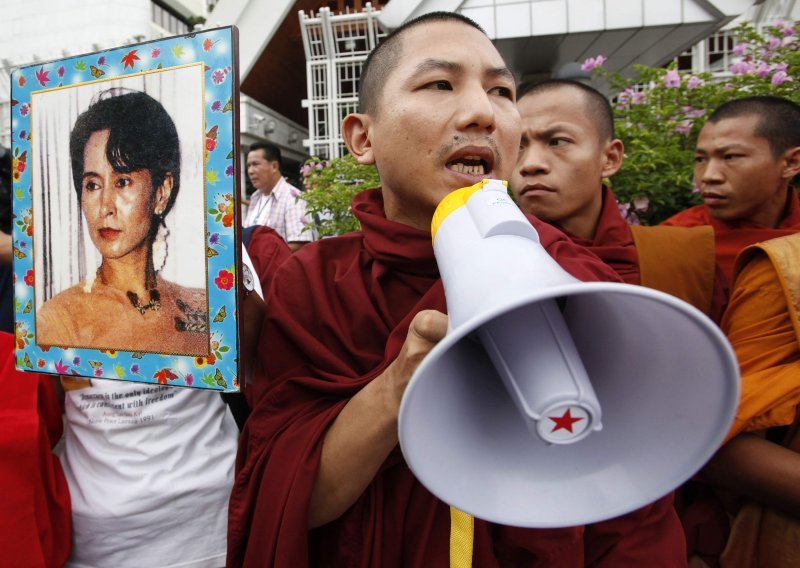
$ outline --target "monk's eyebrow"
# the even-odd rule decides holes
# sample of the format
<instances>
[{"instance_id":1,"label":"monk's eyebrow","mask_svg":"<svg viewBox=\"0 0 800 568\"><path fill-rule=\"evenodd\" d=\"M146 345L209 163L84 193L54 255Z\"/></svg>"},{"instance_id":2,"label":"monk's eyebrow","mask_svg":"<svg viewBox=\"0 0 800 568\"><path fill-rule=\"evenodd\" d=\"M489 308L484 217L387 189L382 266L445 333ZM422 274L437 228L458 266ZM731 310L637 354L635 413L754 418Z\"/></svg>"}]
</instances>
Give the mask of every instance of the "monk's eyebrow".
<instances>
[{"instance_id":1,"label":"monk's eyebrow","mask_svg":"<svg viewBox=\"0 0 800 568\"><path fill-rule=\"evenodd\" d=\"M428 58L419 63L415 68L416 74L421 74L432 71L462 72L464 68L463 64L447 60ZM512 72L506 67L489 68L485 73L488 77L497 77L506 79L514 83L514 77Z\"/></svg>"},{"instance_id":2,"label":"monk's eyebrow","mask_svg":"<svg viewBox=\"0 0 800 568\"><path fill-rule=\"evenodd\" d=\"M487 76L506 79L514 83L515 81L513 73L506 67L496 67L498 68L493 68L487 71Z\"/></svg>"},{"instance_id":3,"label":"monk's eyebrow","mask_svg":"<svg viewBox=\"0 0 800 568\"><path fill-rule=\"evenodd\" d=\"M454 62L445 60L429 58L419 63L416 67L416 72L420 74L432 71L454 71L456 72L464 70L461 64Z\"/></svg>"}]
</instances>

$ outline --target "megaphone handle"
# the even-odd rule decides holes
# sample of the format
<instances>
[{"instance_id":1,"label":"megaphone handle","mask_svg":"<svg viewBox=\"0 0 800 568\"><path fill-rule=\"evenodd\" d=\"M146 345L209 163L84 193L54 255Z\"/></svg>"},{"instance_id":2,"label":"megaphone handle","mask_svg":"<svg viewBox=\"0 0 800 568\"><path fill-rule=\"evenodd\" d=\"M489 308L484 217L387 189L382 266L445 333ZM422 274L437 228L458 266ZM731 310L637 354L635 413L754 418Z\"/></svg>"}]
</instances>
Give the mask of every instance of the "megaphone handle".
<instances>
[{"instance_id":1,"label":"megaphone handle","mask_svg":"<svg viewBox=\"0 0 800 568\"><path fill-rule=\"evenodd\" d=\"M593 429L599 429L600 407L572 337L555 300L545 300L511 311L484 324L477 332L482 343L529 430L549 443L570 443L582 438Z\"/></svg>"}]
</instances>

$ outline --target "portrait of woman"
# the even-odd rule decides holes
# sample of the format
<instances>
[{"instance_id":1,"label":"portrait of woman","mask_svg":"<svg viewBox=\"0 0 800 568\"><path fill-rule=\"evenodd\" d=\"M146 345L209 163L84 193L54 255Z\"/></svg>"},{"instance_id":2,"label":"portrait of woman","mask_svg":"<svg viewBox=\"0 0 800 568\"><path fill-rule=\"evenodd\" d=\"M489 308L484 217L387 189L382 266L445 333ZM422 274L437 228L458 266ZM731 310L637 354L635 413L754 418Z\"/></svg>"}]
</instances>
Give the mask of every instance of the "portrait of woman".
<instances>
[{"instance_id":1,"label":"portrait of woman","mask_svg":"<svg viewBox=\"0 0 800 568\"><path fill-rule=\"evenodd\" d=\"M179 285L164 278L161 273L169 254L167 220L181 188L181 143L173 120L159 101L144 92L127 89L109 89L100 93L88 108L78 116L69 136L69 151L72 182L86 230L100 258L99 266L78 283L59 292L38 306L36 314L36 342L41 345L152 352L181 355L206 355L209 349L207 290Z\"/></svg>"}]
</instances>

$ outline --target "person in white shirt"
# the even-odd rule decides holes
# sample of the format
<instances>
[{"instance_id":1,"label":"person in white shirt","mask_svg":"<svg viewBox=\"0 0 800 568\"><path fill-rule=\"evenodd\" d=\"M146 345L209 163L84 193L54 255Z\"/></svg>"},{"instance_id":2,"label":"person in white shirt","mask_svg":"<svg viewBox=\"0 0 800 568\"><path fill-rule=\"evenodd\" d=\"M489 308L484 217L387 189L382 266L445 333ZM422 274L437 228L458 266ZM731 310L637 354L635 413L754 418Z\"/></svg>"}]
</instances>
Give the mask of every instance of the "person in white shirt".
<instances>
[{"instance_id":1,"label":"person in white shirt","mask_svg":"<svg viewBox=\"0 0 800 568\"><path fill-rule=\"evenodd\" d=\"M293 252L314 239L314 235L306 215L306 202L299 198L300 190L288 183L281 174L281 155L278 147L270 143L259 142L250 146L247 156L247 171L249 179L256 189L253 195L243 224L244 228L256 225L266 225L278 232Z\"/></svg>"}]
</instances>

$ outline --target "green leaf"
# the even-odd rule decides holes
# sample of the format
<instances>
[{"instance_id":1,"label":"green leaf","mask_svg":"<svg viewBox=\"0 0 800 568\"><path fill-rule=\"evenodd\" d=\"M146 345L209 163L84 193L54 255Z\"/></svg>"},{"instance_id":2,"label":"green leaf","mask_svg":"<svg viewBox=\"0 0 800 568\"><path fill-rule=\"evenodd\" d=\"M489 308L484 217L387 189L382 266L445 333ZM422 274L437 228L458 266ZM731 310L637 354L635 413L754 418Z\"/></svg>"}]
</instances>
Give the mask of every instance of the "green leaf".
<instances>
[{"instance_id":1,"label":"green leaf","mask_svg":"<svg viewBox=\"0 0 800 568\"><path fill-rule=\"evenodd\" d=\"M80 60L75 63L74 68L75 70L80 71L84 71L86 68L86 63L84 60Z\"/></svg>"}]
</instances>

